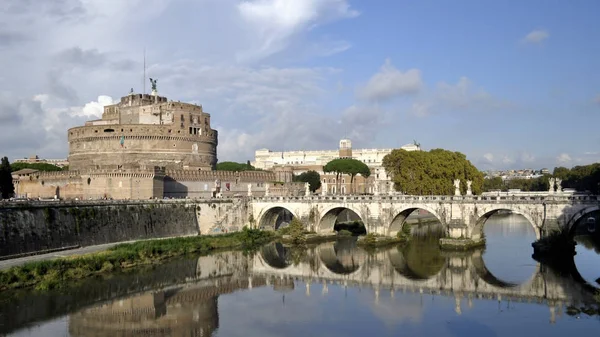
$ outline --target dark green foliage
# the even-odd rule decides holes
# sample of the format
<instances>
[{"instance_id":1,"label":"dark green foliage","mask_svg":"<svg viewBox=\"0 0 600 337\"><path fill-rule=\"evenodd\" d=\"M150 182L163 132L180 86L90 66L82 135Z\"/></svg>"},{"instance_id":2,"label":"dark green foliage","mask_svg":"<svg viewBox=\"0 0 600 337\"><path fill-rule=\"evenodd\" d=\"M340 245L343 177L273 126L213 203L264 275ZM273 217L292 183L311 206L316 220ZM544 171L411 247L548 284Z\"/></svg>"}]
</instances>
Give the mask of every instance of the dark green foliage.
<instances>
[{"instance_id":1,"label":"dark green foliage","mask_svg":"<svg viewBox=\"0 0 600 337\"><path fill-rule=\"evenodd\" d=\"M326 164L323 169L326 173L336 173L336 181L338 185L340 182L340 175L345 174L350 175L351 179L351 189L350 193L353 193L353 185L354 177L359 174L367 179L371 173L369 167L364 163L358 160L349 158L339 158L331 161ZM335 190L340 191L339 187Z\"/></svg>"},{"instance_id":2,"label":"dark green foliage","mask_svg":"<svg viewBox=\"0 0 600 337\"><path fill-rule=\"evenodd\" d=\"M297 176L293 176L293 181L300 182L308 182L309 184L309 188L311 192L315 192L317 190L321 187L321 181L319 173L315 171L311 170L310 171L304 172Z\"/></svg>"},{"instance_id":3,"label":"dark green foliage","mask_svg":"<svg viewBox=\"0 0 600 337\"><path fill-rule=\"evenodd\" d=\"M20 266L0 271L0 290L33 286L42 290L58 288L64 285L66 281L78 279L99 273L141 265L157 263L163 259L192 253L203 254L219 249L236 248L250 248L267 243L275 237L272 233L247 228L240 232L215 236L201 236L165 239L141 241L118 245L104 252L66 258L28 263Z\"/></svg>"},{"instance_id":4,"label":"dark green foliage","mask_svg":"<svg viewBox=\"0 0 600 337\"><path fill-rule=\"evenodd\" d=\"M454 195L454 189L453 180L461 179L461 194L466 193L466 180L472 180L472 193L481 194L483 186L483 174L468 160L464 154L440 149L434 149L428 152L424 151L408 151L401 149L396 149L384 157L383 164L387 172L392 178L396 190L407 194L418 195Z\"/></svg>"},{"instance_id":5,"label":"dark green foliage","mask_svg":"<svg viewBox=\"0 0 600 337\"><path fill-rule=\"evenodd\" d=\"M600 162L588 165L580 166L576 166L570 169L562 167L558 167L554 169L553 176L556 178L562 179L562 188L573 188L579 191L589 191L594 194L600 194Z\"/></svg>"},{"instance_id":6,"label":"dark green foliage","mask_svg":"<svg viewBox=\"0 0 600 337\"><path fill-rule=\"evenodd\" d=\"M11 167L9 161L7 157L3 157L1 160L0 169L0 195L2 199L6 199L10 198L14 196L14 185L12 180Z\"/></svg>"},{"instance_id":7,"label":"dark green foliage","mask_svg":"<svg viewBox=\"0 0 600 337\"><path fill-rule=\"evenodd\" d=\"M305 235L306 231L304 225L301 221L296 218L293 218L289 225L286 228L286 233L291 236L290 237L292 242L292 244L299 245L304 244L306 241L306 237Z\"/></svg>"},{"instance_id":8,"label":"dark green foliage","mask_svg":"<svg viewBox=\"0 0 600 337\"><path fill-rule=\"evenodd\" d=\"M337 223L334 226L334 231L338 232L338 234L343 235L341 232L349 232L350 234L351 235L356 236L363 235L367 234L366 229L363 222L359 220L356 220L356 221Z\"/></svg>"},{"instance_id":9,"label":"dark green foliage","mask_svg":"<svg viewBox=\"0 0 600 337\"><path fill-rule=\"evenodd\" d=\"M10 165L13 172L16 171L27 168L42 171L60 171L64 170L64 169L54 165L46 163L27 163L17 162L19 163L14 163Z\"/></svg>"},{"instance_id":10,"label":"dark green foliage","mask_svg":"<svg viewBox=\"0 0 600 337\"><path fill-rule=\"evenodd\" d=\"M216 170L223 171L237 171L235 172L244 171L252 171L257 170L252 166L251 166L249 162L247 163L239 163L235 162L225 161L226 162L217 163L216 168Z\"/></svg>"}]
</instances>

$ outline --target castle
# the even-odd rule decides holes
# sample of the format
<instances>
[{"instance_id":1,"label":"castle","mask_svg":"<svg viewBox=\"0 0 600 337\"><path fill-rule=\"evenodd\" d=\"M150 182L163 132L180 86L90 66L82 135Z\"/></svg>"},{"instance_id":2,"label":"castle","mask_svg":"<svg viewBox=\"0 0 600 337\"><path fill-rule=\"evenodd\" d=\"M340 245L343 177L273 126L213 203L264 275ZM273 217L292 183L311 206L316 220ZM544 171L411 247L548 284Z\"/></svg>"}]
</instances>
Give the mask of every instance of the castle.
<instances>
[{"instance_id":1,"label":"castle","mask_svg":"<svg viewBox=\"0 0 600 337\"><path fill-rule=\"evenodd\" d=\"M75 127L68 130L69 153L69 171L44 172L28 169L14 172L15 191L18 197L76 199L143 199L168 197L181 198L204 198L253 194L258 195L268 193L269 185L276 181L287 183L291 182L291 174L285 170L232 172L226 171L214 171L217 161L218 132L211 128L211 116L199 105L170 101L165 97L159 96L156 87L156 80L150 79L152 83L152 94L135 94L133 89L116 104L105 106L101 119L86 122L84 126ZM271 188L271 195L303 193L303 188L294 184L279 184Z\"/></svg>"}]
</instances>

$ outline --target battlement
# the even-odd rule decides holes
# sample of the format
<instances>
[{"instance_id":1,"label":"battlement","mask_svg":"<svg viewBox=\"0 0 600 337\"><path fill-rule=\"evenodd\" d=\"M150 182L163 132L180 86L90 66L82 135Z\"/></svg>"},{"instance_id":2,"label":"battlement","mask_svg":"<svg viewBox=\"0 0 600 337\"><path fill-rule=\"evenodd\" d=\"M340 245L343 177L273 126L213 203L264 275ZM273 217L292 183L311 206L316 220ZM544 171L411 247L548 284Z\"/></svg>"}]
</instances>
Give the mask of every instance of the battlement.
<instances>
[{"instance_id":1,"label":"battlement","mask_svg":"<svg viewBox=\"0 0 600 337\"><path fill-rule=\"evenodd\" d=\"M166 170L165 175L177 181L212 181L217 180L228 181L253 182L257 181L262 182L275 180L275 173L268 171L244 171L240 172L226 171L210 171L206 170L204 171L182 170Z\"/></svg>"},{"instance_id":2,"label":"battlement","mask_svg":"<svg viewBox=\"0 0 600 337\"><path fill-rule=\"evenodd\" d=\"M216 142L219 133L213 129L207 129L203 134L194 134L190 135L188 129L179 127L172 125L120 124L115 124L113 125L89 125L72 128L68 130L68 138L69 142L84 141L90 141L98 139L102 139L106 140L115 139L120 140L121 136L125 137L125 140L130 139L156 140L197 141Z\"/></svg>"}]
</instances>

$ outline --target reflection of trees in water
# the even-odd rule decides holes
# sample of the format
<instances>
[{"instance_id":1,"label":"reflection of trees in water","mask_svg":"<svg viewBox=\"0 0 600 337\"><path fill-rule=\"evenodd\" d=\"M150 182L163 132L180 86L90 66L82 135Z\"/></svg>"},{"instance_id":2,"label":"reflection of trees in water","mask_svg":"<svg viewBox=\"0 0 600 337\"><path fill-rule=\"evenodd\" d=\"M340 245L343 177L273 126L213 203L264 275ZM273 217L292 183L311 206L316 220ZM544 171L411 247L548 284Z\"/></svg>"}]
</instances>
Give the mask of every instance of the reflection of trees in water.
<instances>
[{"instance_id":1,"label":"reflection of trees in water","mask_svg":"<svg viewBox=\"0 0 600 337\"><path fill-rule=\"evenodd\" d=\"M346 238L335 242L319 246L318 250L320 259L330 271L337 274L346 275L350 274L358 270L363 263L364 265L367 255L365 251L357 247L355 238Z\"/></svg>"},{"instance_id":2,"label":"reflection of trees in water","mask_svg":"<svg viewBox=\"0 0 600 337\"><path fill-rule=\"evenodd\" d=\"M431 236L420 236L412 238L404 248L397 248L405 258L406 264L411 271L419 277L423 279L427 279L438 274L440 270L444 267L446 260L442 255L439 245L439 236L429 235Z\"/></svg>"},{"instance_id":3,"label":"reflection of trees in water","mask_svg":"<svg viewBox=\"0 0 600 337\"><path fill-rule=\"evenodd\" d=\"M579 235L575 237L575 241L579 244L590 250L592 250L598 254L600 254L600 235Z\"/></svg>"}]
</instances>

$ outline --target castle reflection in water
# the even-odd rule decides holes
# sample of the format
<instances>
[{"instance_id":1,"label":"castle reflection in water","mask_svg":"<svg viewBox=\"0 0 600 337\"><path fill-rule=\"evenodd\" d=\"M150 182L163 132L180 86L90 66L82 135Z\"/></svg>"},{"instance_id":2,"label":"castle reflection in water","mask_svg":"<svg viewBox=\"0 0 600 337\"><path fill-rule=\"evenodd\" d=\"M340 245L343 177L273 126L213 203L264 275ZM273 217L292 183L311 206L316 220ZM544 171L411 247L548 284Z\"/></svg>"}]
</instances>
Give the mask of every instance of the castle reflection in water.
<instances>
[{"instance_id":1,"label":"castle reflection in water","mask_svg":"<svg viewBox=\"0 0 600 337\"><path fill-rule=\"evenodd\" d=\"M455 298L455 312L460 314L465 303L472 308L474 299L490 299L496 301L530 302L543 303L549 307L550 322L569 305L582 305L591 301L591 290L588 285L575 281L573 277L558 275L550 269L540 265L526 282L517 284L501 281L487 270L480 251L465 253L443 253L434 245L421 240L402 248L393 248L369 253L357 246L353 239L322 244L308 249L296 249L278 244L268 244L255 254L247 255L240 252L227 252L198 258L194 267L190 263L184 277L174 284L167 284L159 289L127 295L94 304L69 315L69 330L70 336L210 336L219 326L219 296L239 291L270 288L284 295L300 285L307 296L315 291L322 296L328 296L330 287L357 287L373 289L373 301L378 302L380 292L401 293L407 292L424 293Z\"/></svg>"}]
</instances>

